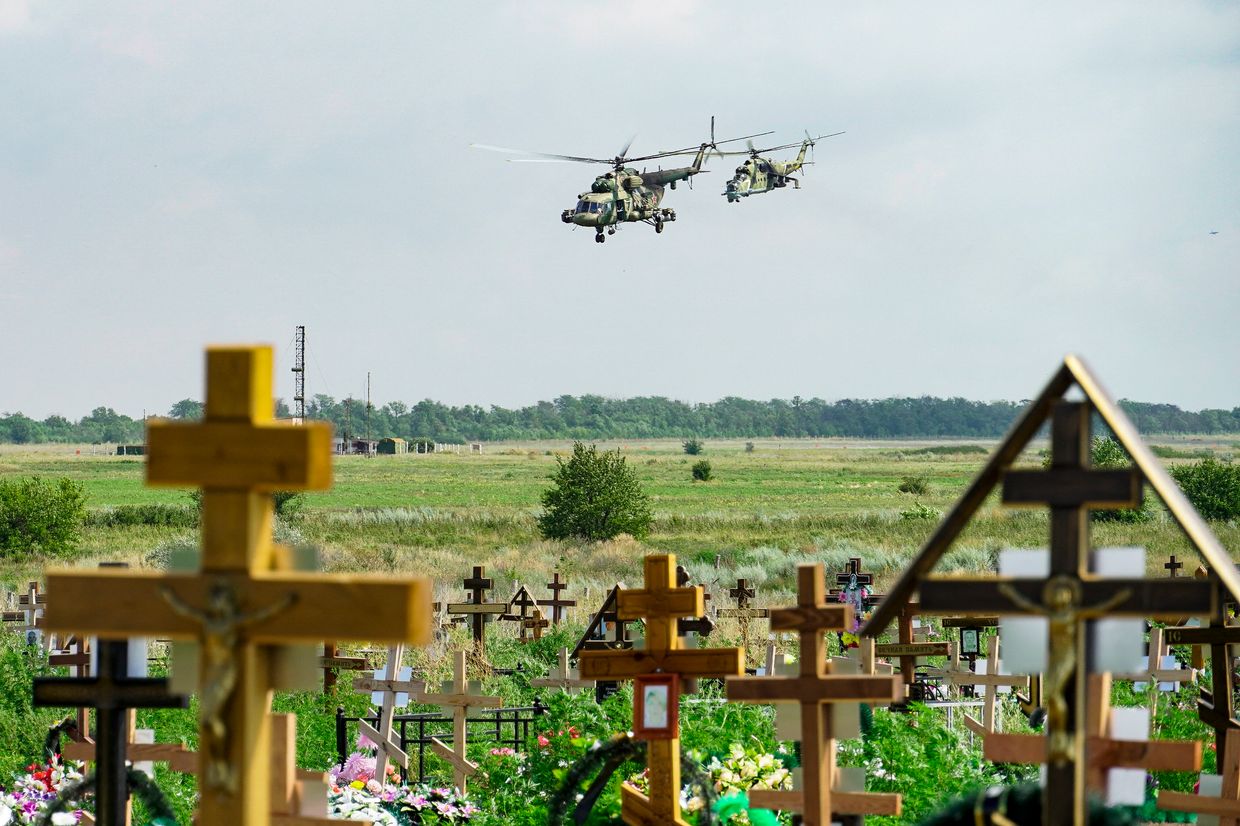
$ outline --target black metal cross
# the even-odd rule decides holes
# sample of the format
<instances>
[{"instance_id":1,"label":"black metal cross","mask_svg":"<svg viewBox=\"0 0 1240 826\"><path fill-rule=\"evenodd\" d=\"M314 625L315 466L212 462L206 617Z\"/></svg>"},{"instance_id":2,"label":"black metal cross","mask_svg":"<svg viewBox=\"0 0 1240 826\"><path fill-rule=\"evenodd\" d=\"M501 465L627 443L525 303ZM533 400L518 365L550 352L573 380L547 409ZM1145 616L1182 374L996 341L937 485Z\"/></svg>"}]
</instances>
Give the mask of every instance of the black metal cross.
<instances>
[{"instance_id":1,"label":"black metal cross","mask_svg":"<svg viewBox=\"0 0 1240 826\"><path fill-rule=\"evenodd\" d=\"M33 697L35 707L90 708L95 709L96 775L96 819L99 826L123 826L126 820L127 780L128 710L139 708L188 708L189 697L170 694L166 678L140 678L127 676L128 643L124 641L100 641L97 645L96 675L88 678L41 677L34 680Z\"/></svg>"},{"instance_id":2,"label":"black metal cross","mask_svg":"<svg viewBox=\"0 0 1240 826\"><path fill-rule=\"evenodd\" d=\"M867 586L873 588L874 580L873 574L861 572L862 559L858 557L850 557L844 570L836 573L836 582L839 587L830 589L828 593L829 601L837 601L841 592L852 584ZM871 607L877 605L886 597L882 594L870 593L864 600L865 605Z\"/></svg>"},{"instance_id":3,"label":"black metal cross","mask_svg":"<svg viewBox=\"0 0 1240 826\"><path fill-rule=\"evenodd\" d=\"M552 622L558 625L565 614L564 608L576 606L576 600L561 599L560 592L568 587L566 582L562 581L559 571L554 573L552 582L546 584L546 587L552 591L552 598L536 600L540 606L549 606L552 610Z\"/></svg>"}]
</instances>

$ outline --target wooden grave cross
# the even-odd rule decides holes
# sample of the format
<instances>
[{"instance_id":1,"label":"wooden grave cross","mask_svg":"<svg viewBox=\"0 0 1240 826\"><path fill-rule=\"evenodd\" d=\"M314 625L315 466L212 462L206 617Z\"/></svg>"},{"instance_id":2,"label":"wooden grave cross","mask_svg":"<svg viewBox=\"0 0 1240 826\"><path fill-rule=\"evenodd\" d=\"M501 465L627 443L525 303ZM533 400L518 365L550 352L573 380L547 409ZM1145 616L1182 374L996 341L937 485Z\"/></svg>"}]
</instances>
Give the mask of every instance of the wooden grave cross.
<instances>
[{"instance_id":1,"label":"wooden grave cross","mask_svg":"<svg viewBox=\"0 0 1240 826\"><path fill-rule=\"evenodd\" d=\"M964 725L975 734L984 737L996 730L998 692L999 688L1028 688L1029 676L1007 675L1001 673L1000 646L1000 636L991 634L987 642L986 673L982 674L967 671L955 670L948 672L947 677L952 684L962 685L983 686L983 699L982 718L980 721L966 712L963 716Z\"/></svg>"},{"instance_id":2,"label":"wooden grave cross","mask_svg":"<svg viewBox=\"0 0 1240 826\"><path fill-rule=\"evenodd\" d=\"M338 684L337 670L364 671L370 668L369 661L364 657L350 657L342 656L336 642L327 639L323 644L323 655L319 660L319 665L323 672L323 684L325 693L329 693Z\"/></svg>"},{"instance_id":3,"label":"wooden grave cross","mask_svg":"<svg viewBox=\"0 0 1240 826\"><path fill-rule=\"evenodd\" d=\"M1217 572L1231 597L1240 594L1240 572L1201 516L1192 507L1160 461L1143 442L1131 422L1080 357L1068 355L1052 375L892 587L862 632L874 637L896 620L899 609L919 591L923 610L930 613L976 613L1046 617L1048 663L1040 685L1047 709L1047 775L1043 790L1043 823L1047 826L1083 826L1085 819L1086 676L1089 671L1084 623L1107 615L1170 620L1211 614L1215 595L1190 578L1150 580L1140 577L1106 578L1090 569L1089 514L1094 509L1130 508L1139 505L1146 484L1157 494L1194 549ZM1005 504L1050 507L1050 543L1048 576L988 579L929 575L994 491L1001 485ZM1100 470L1089 467L1091 417L1097 413L1134 463L1131 469ZM1016 464L1048 419L1051 423L1050 469L1040 471L1017 469ZM1082 401L1068 400L1074 387L1085 397Z\"/></svg>"},{"instance_id":4,"label":"wooden grave cross","mask_svg":"<svg viewBox=\"0 0 1240 826\"><path fill-rule=\"evenodd\" d=\"M1190 644L1196 646L1208 646L1210 652L1211 688L1199 687L1198 712L1200 719L1215 731L1216 758L1220 766L1232 757L1225 753L1232 741L1227 737L1231 731L1240 731L1240 720L1236 717L1234 707L1234 682L1231 646L1240 642L1240 626L1229 625L1227 602L1220 582L1214 577L1210 581L1217 594L1215 608L1207 627L1169 627L1165 629L1165 637L1169 645Z\"/></svg>"},{"instance_id":5,"label":"wooden grave cross","mask_svg":"<svg viewBox=\"0 0 1240 826\"><path fill-rule=\"evenodd\" d=\"M1112 736L1111 691L1111 674L1103 672L1090 674L1086 713L1087 733L1083 744L1087 769L1084 780L1085 788L1101 792L1107 789L1107 773L1112 769L1140 769L1146 771L1196 771L1201 767L1202 744L1198 741L1162 740L1158 741L1119 739ZM998 763L1036 764L1046 762L1048 755L1047 738L1042 735L988 733L983 742L983 752L986 759Z\"/></svg>"},{"instance_id":6,"label":"wooden grave cross","mask_svg":"<svg viewBox=\"0 0 1240 826\"><path fill-rule=\"evenodd\" d=\"M1178 561L1175 555L1171 554L1167 563L1163 565L1164 569L1168 570L1168 578L1176 578L1178 575L1177 570L1184 567L1183 563Z\"/></svg>"},{"instance_id":7,"label":"wooden grave cross","mask_svg":"<svg viewBox=\"0 0 1240 826\"><path fill-rule=\"evenodd\" d=\"M541 639L543 634L544 630L550 626L550 621L547 620L541 608L534 606L533 613L529 618L522 620L522 636L527 631L532 632L532 639L536 641Z\"/></svg>"},{"instance_id":8,"label":"wooden grave cross","mask_svg":"<svg viewBox=\"0 0 1240 826\"><path fill-rule=\"evenodd\" d=\"M948 628L958 628L958 644L953 646L947 668L942 670L942 674L951 684L959 686L961 696L973 697L974 684L969 683L967 678L957 681L949 675L955 673L963 676L976 672L976 661L981 654L982 628L997 628L1000 619L996 616L974 616L972 617L944 617L942 623L945 633ZM967 647L964 642L964 635L971 631L976 638L975 644ZM965 666L960 666L963 659Z\"/></svg>"},{"instance_id":9,"label":"wooden grave cross","mask_svg":"<svg viewBox=\"0 0 1240 826\"><path fill-rule=\"evenodd\" d=\"M884 599L885 595L873 593L874 578L871 573L862 572L862 557L850 557L845 569L835 574L837 587L829 590L828 595L830 600L838 601L841 593L858 586L865 586L870 589L864 600L864 606L869 607L877 605Z\"/></svg>"},{"instance_id":10,"label":"wooden grave cross","mask_svg":"<svg viewBox=\"0 0 1240 826\"><path fill-rule=\"evenodd\" d=\"M465 616L471 624L474 644L480 658L485 659L485 626L492 618L506 613L509 605L502 603L490 603L486 601L486 592L493 587L492 579L485 577L485 566L474 566L472 576L465 578L463 582L465 590L469 592L469 601L464 603L448 603L447 614Z\"/></svg>"},{"instance_id":11,"label":"wooden grave cross","mask_svg":"<svg viewBox=\"0 0 1240 826\"><path fill-rule=\"evenodd\" d=\"M625 588L624 583L619 583L610 590L601 607L593 616L585 631L573 650L571 658L576 660L582 651L604 649L629 649L633 644L628 635L628 627L629 621L620 619L617 610L618 593Z\"/></svg>"},{"instance_id":12,"label":"wooden grave cross","mask_svg":"<svg viewBox=\"0 0 1240 826\"><path fill-rule=\"evenodd\" d=\"M566 608L577 606L576 600L569 600L561 598L560 593L568 587L566 582L562 581L560 573L556 571L553 576L553 581L545 585L552 593L552 597L548 599L537 599L538 605L552 608L552 622L557 625L567 616Z\"/></svg>"},{"instance_id":13,"label":"wooden grave cross","mask_svg":"<svg viewBox=\"0 0 1240 826\"><path fill-rule=\"evenodd\" d=\"M65 650L49 654L49 665L56 667L69 667L71 678L84 678L89 676L92 657L88 641L80 635L71 635L67 643ZM92 742L88 730L88 715L86 707L80 707L76 710L75 717L78 733L77 739Z\"/></svg>"},{"instance_id":14,"label":"wooden grave cross","mask_svg":"<svg viewBox=\"0 0 1240 826\"><path fill-rule=\"evenodd\" d=\"M451 748L436 736L431 739L431 747L433 752L451 764L453 768L455 786L463 795L466 791L467 779L477 771L478 766L466 758L468 712L471 707L497 708L502 706L502 698L471 693L473 689L467 679L467 656L465 651L456 651L453 658L454 676L450 683L445 683L440 693L422 693L417 698L419 702L443 706L446 713L451 713L453 720L453 731Z\"/></svg>"},{"instance_id":15,"label":"wooden grave cross","mask_svg":"<svg viewBox=\"0 0 1240 826\"><path fill-rule=\"evenodd\" d=\"M518 584L517 590L507 602L507 611L499 616L499 620L513 622L517 624L519 631L519 642L526 643L529 639L526 621L530 616L530 610L537 607L537 602L525 586ZM513 608L519 608L519 612L514 612Z\"/></svg>"},{"instance_id":16,"label":"wooden grave cross","mask_svg":"<svg viewBox=\"0 0 1240 826\"><path fill-rule=\"evenodd\" d=\"M567 692L582 688L592 688L596 683L592 680L581 679L577 673L577 669L570 666L569 652L568 648L561 648L558 655L558 665L552 668L547 677L533 679L530 684L534 687L540 687L559 688Z\"/></svg>"},{"instance_id":17,"label":"wooden grave cross","mask_svg":"<svg viewBox=\"0 0 1240 826\"><path fill-rule=\"evenodd\" d=\"M29 581L26 593L19 595L17 602L18 610L4 611L0 618L6 623L23 623L14 629L26 636L26 645L35 645L35 635L44 631L44 619L47 602L47 594L40 591L38 581ZM50 651L55 648L53 637L48 640L47 647Z\"/></svg>"},{"instance_id":18,"label":"wooden grave cross","mask_svg":"<svg viewBox=\"0 0 1240 826\"><path fill-rule=\"evenodd\" d=\"M644 647L630 650L605 650L583 651L578 662L582 678L598 680L633 680L650 675L677 675L679 679L702 677L718 678L743 674L743 651L739 648L683 648L675 621L684 616L699 617L705 613L703 586L676 587L675 555L648 555L644 561L644 588L624 589L617 594L617 613L620 620L646 620ZM678 729L665 739L651 739L647 748L649 795L644 795L628 783L621 784L622 820L631 826L683 826L685 822L680 815L680 759ZM672 696L668 702L679 702Z\"/></svg>"},{"instance_id":19,"label":"wooden grave cross","mask_svg":"<svg viewBox=\"0 0 1240 826\"><path fill-rule=\"evenodd\" d=\"M900 675L910 699L923 699L913 695L916 678L917 661L919 657L934 656L951 656L953 646L948 641L932 642L916 641L913 618L922 614L920 606L917 602L909 602L903 607L898 616L898 643L875 644L875 655L881 657L898 657L900 661Z\"/></svg>"},{"instance_id":20,"label":"wooden grave cross","mask_svg":"<svg viewBox=\"0 0 1240 826\"><path fill-rule=\"evenodd\" d=\"M1226 748L1217 752L1219 771L1217 775L1201 775L1199 789L1195 795L1167 790L1159 790L1156 797L1157 808L1161 810L1196 813L1198 826L1240 826L1240 730L1230 728L1226 733ZM1207 789L1211 786L1216 786L1212 793Z\"/></svg>"},{"instance_id":21,"label":"wooden grave cross","mask_svg":"<svg viewBox=\"0 0 1240 826\"><path fill-rule=\"evenodd\" d=\"M96 649L96 674L90 678L38 677L34 680L33 705L37 707L93 708L95 712L96 802L96 819L101 826L120 826L126 822L128 794L126 761L129 739L129 710L139 708L188 708L189 697L171 694L167 678L128 677L128 641L100 640Z\"/></svg>"},{"instance_id":22,"label":"wooden grave cross","mask_svg":"<svg viewBox=\"0 0 1240 826\"><path fill-rule=\"evenodd\" d=\"M1165 665L1165 660L1169 658L1168 648L1164 642L1165 629L1152 626L1149 630L1148 651L1145 661L1146 669L1122 674L1113 673L1111 678L1135 682L1134 690L1141 691L1144 683L1152 683L1150 694L1150 706L1151 716L1155 713L1160 690L1173 691L1180 682L1192 681L1196 679L1196 670L1179 668L1178 663L1173 667ZM1163 690L1164 684L1172 686Z\"/></svg>"},{"instance_id":23,"label":"wooden grave cross","mask_svg":"<svg viewBox=\"0 0 1240 826\"><path fill-rule=\"evenodd\" d=\"M383 668L377 669L372 677L355 678L353 685L354 691L371 694L371 703L378 711L377 726L372 726L365 720L359 720L359 733L376 745L376 766L374 776L379 783L386 783L386 773L389 760L407 769L408 757L401 747L392 725L396 708L407 706L411 696L416 697L424 690L425 682L411 679L411 668L401 666L404 653L404 644L397 643L389 647L386 662Z\"/></svg>"},{"instance_id":24,"label":"wooden grave cross","mask_svg":"<svg viewBox=\"0 0 1240 826\"><path fill-rule=\"evenodd\" d=\"M425 644L430 638L430 585L426 579L313 574L297 572L293 550L272 544L273 490L323 490L331 484L331 428L327 423L288 424L273 421L272 354L270 347L218 347L207 350L205 418L200 422L148 422L147 483L155 486L202 487L200 571L180 573L111 569L48 572L48 629L93 634L105 639L144 636L194 641L198 648L198 674L178 678L197 682L199 700L200 822L248 826L265 824L270 814L271 732L270 704L273 688L284 683L278 647L291 643L318 644L326 637Z\"/></svg>"},{"instance_id":25,"label":"wooden grave cross","mask_svg":"<svg viewBox=\"0 0 1240 826\"><path fill-rule=\"evenodd\" d=\"M126 749L126 759L133 764L144 762L156 762L167 763L171 771L187 774L196 774L198 770L198 754L188 749L185 742L173 743L139 742L137 738L143 730L134 729L132 708L128 713L132 716L127 726L130 735ZM67 742L62 749L62 757L73 760L95 762L97 753L96 744L93 739Z\"/></svg>"},{"instance_id":26,"label":"wooden grave cross","mask_svg":"<svg viewBox=\"0 0 1240 826\"><path fill-rule=\"evenodd\" d=\"M835 772L835 742L832 731L831 704L899 700L904 688L895 676L833 675L825 659L824 633L852 627L854 608L849 604L826 604L822 563L798 565L798 601L795 607L772 610L770 618L772 630L797 632L800 639L799 676L730 677L726 683L729 701L756 703L793 702L800 705L802 781L804 789L794 791L750 790L751 804L764 808L800 811L805 826L830 826L833 814L900 814L900 795L834 792Z\"/></svg>"}]
</instances>

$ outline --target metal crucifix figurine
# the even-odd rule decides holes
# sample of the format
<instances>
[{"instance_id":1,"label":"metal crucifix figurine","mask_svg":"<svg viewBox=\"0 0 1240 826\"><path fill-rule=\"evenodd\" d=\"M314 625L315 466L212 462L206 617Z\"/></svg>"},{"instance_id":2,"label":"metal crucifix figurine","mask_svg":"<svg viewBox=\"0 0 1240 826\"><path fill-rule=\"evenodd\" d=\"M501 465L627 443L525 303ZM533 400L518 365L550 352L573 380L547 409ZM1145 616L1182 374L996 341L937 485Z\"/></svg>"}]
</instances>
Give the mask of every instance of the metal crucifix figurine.
<instances>
[{"instance_id":1,"label":"metal crucifix figurine","mask_svg":"<svg viewBox=\"0 0 1240 826\"><path fill-rule=\"evenodd\" d=\"M171 588L165 587L159 592L177 614L202 626L201 642L203 662L206 666L200 693L199 716L200 725L211 732L210 747L203 752L204 783L212 788L229 791L236 790L236 770L228 761L229 745L226 717L226 710L236 688L239 669L238 655L241 644L241 631L248 626L262 623L285 611L297 601L297 595L291 592L281 601L245 614L240 611L238 591L227 579L219 578L209 587L207 607L198 609L179 597Z\"/></svg>"}]
</instances>

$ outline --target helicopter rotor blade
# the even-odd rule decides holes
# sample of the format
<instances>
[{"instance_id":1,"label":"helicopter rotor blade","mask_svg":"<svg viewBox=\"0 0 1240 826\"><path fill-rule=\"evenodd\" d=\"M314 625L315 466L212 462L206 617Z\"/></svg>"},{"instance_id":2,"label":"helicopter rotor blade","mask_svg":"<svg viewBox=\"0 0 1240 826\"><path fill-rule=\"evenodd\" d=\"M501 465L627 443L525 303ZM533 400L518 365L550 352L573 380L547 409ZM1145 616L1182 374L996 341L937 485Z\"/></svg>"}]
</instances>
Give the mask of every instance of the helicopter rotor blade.
<instances>
[{"instance_id":1,"label":"helicopter rotor blade","mask_svg":"<svg viewBox=\"0 0 1240 826\"><path fill-rule=\"evenodd\" d=\"M613 159L604 159L546 153L475 143L469 145L473 148L510 154L518 154L531 156L545 160L597 164L613 164Z\"/></svg>"},{"instance_id":2,"label":"helicopter rotor blade","mask_svg":"<svg viewBox=\"0 0 1240 826\"><path fill-rule=\"evenodd\" d=\"M638 135L635 132L628 140L616 157L622 159L626 157L629 150Z\"/></svg>"}]
</instances>

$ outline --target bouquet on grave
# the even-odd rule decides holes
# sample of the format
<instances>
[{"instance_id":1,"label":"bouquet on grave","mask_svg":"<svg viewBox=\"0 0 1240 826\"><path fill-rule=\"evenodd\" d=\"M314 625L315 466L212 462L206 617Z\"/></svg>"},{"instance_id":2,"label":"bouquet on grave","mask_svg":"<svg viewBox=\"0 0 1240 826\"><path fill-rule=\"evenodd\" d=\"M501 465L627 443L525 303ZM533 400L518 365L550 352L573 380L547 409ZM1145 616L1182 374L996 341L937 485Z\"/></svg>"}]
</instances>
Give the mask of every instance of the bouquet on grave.
<instances>
[{"instance_id":1,"label":"bouquet on grave","mask_svg":"<svg viewBox=\"0 0 1240 826\"><path fill-rule=\"evenodd\" d=\"M82 779L80 764L73 761L62 762L58 755L53 755L48 762L28 766L24 774L17 777L9 788L0 789L0 826L35 824L64 786ZM52 822L55 826L68 826L78 823L83 811L77 809L72 811L53 815Z\"/></svg>"},{"instance_id":2,"label":"bouquet on grave","mask_svg":"<svg viewBox=\"0 0 1240 826\"><path fill-rule=\"evenodd\" d=\"M382 783L375 776L377 759L370 752L374 745L364 737L358 737L358 748L342 763L332 768L329 773L330 786L328 795L329 815L342 819L370 820L383 826L425 826L466 823L479 809L453 789L435 788L425 785L411 787L401 784L394 766L389 765Z\"/></svg>"},{"instance_id":3,"label":"bouquet on grave","mask_svg":"<svg viewBox=\"0 0 1240 826\"><path fill-rule=\"evenodd\" d=\"M756 749L747 749L739 743L732 743L727 754L721 757L717 755L704 762L701 755L694 753L693 758L701 763L716 792L722 796L754 789L792 789L792 775L780 756L769 754ZM691 786L687 785L682 789L681 798L682 808L687 812L695 812L703 807L703 800ZM644 794L648 794L647 770L643 771L627 780ZM732 822L739 824L750 822L741 813Z\"/></svg>"}]
</instances>

